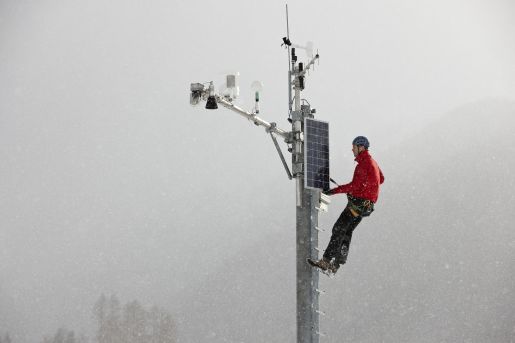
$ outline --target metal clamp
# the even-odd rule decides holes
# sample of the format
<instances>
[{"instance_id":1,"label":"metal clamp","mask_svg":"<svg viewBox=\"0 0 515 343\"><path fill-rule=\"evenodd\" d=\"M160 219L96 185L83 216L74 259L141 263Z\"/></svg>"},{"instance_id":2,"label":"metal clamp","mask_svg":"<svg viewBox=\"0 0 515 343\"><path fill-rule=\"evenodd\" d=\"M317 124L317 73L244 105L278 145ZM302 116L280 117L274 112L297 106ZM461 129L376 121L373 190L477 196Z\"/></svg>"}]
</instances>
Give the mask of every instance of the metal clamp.
<instances>
[{"instance_id":1,"label":"metal clamp","mask_svg":"<svg viewBox=\"0 0 515 343\"><path fill-rule=\"evenodd\" d=\"M277 125L275 122L271 122L270 125L270 127L266 128L266 132L269 133L270 133L276 129Z\"/></svg>"}]
</instances>

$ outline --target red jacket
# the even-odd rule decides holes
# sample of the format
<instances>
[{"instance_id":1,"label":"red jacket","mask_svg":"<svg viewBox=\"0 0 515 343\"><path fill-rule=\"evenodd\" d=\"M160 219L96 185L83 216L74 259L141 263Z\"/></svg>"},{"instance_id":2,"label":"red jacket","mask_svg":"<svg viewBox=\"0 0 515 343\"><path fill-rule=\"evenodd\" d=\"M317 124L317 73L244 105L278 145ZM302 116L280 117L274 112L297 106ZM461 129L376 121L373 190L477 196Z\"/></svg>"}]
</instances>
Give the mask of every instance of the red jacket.
<instances>
[{"instance_id":1,"label":"red jacket","mask_svg":"<svg viewBox=\"0 0 515 343\"><path fill-rule=\"evenodd\" d=\"M349 184L342 185L330 191L331 194L346 193L358 198L370 200L375 203L377 201L379 193L379 185L384 182L384 177L379 167L376 162L371 156L367 150L363 150L355 159L358 163L355 169L352 181Z\"/></svg>"}]
</instances>

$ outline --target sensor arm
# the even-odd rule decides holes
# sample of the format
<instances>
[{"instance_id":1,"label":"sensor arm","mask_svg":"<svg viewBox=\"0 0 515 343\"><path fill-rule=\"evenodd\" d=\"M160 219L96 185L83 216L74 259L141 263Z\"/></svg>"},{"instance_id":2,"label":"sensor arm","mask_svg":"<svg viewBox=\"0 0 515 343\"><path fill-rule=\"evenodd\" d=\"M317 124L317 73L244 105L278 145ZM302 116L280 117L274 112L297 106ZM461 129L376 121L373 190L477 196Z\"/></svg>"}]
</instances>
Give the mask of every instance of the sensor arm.
<instances>
[{"instance_id":1,"label":"sensor arm","mask_svg":"<svg viewBox=\"0 0 515 343\"><path fill-rule=\"evenodd\" d=\"M317 53L308 64L308 65L303 68L305 69L297 74L300 76L304 76L306 73L315 62L318 58L319 60L319 54Z\"/></svg>"},{"instance_id":2,"label":"sensor arm","mask_svg":"<svg viewBox=\"0 0 515 343\"><path fill-rule=\"evenodd\" d=\"M289 133L262 119L257 116L242 109L232 103L221 96L215 95L217 103L220 104L226 108L241 115L247 119L253 122L255 125L262 126L269 132L272 132L284 138L285 140L289 138Z\"/></svg>"}]
</instances>

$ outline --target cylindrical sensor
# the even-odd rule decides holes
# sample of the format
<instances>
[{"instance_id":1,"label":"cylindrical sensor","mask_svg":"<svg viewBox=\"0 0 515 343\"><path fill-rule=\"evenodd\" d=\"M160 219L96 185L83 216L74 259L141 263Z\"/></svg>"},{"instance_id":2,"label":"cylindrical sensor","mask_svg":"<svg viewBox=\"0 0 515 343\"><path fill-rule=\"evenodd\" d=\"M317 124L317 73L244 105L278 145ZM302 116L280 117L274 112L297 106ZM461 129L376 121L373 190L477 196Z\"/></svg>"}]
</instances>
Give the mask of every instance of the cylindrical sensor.
<instances>
[{"instance_id":1,"label":"cylindrical sensor","mask_svg":"<svg viewBox=\"0 0 515 343\"><path fill-rule=\"evenodd\" d=\"M232 88L236 87L236 76L234 75L227 75L226 80L227 84L227 88Z\"/></svg>"}]
</instances>

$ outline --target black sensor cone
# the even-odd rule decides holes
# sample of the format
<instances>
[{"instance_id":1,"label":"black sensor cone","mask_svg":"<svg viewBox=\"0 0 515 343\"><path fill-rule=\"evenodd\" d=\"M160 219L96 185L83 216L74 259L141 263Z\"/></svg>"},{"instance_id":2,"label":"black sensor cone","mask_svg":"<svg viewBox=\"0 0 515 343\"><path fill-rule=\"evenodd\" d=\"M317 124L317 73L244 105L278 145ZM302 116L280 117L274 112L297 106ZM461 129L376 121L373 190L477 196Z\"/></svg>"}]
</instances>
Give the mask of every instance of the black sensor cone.
<instances>
[{"instance_id":1,"label":"black sensor cone","mask_svg":"<svg viewBox=\"0 0 515 343\"><path fill-rule=\"evenodd\" d=\"M207 100L207 102L205 108L208 109L218 109L218 108L215 96L209 96Z\"/></svg>"}]
</instances>

